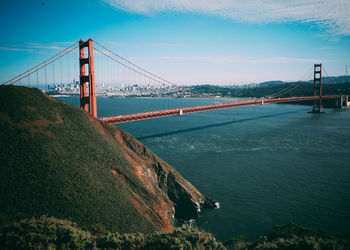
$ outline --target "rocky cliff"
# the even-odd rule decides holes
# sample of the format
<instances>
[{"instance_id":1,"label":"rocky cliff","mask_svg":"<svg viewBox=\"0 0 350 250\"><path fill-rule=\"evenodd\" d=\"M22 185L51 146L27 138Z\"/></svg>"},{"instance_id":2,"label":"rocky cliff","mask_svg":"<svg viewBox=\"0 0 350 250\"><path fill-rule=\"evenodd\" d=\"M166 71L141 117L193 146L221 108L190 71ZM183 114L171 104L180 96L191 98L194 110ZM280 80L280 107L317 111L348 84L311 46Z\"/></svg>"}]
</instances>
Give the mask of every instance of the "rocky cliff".
<instances>
[{"instance_id":1,"label":"rocky cliff","mask_svg":"<svg viewBox=\"0 0 350 250\"><path fill-rule=\"evenodd\" d=\"M170 231L174 229L174 218L185 219L196 218L201 206L207 202L206 198L192 185L170 166L130 135L117 127L105 123L71 105L60 102L43 94L41 90L10 86L0 86L0 158L1 162L0 175L0 204L0 226L25 218L46 215L73 221L87 227L94 224L101 224L109 229L121 232L150 232L162 229Z\"/></svg>"}]
</instances>

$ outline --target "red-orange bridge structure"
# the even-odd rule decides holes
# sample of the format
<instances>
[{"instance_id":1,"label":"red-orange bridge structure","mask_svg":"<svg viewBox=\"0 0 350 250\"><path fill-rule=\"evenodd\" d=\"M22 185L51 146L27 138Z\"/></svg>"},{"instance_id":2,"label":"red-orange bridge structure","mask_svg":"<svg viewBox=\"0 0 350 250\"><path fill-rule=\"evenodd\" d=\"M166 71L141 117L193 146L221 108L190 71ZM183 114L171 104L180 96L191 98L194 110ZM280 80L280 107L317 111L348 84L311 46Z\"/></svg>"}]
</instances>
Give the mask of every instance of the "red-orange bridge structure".
<instances>
[{"instance_id":1,"label":"red-orange bridge structure","mask_svg":"<svg viewBox=\"0 0 350 250\"><path fill-rule=\"evenodd\" d=\"M278 98L274 99L264 99L243 101L237 102L218 104L190 107L157 111L148 112L110 117L100 118L104 121L112 124L128 122L149 119L170 116L182 115L185 114L199 112L214 110L222 109L239 107L264 104L275 103L295 102L300 101L320 101L323 99L338 99L341 97L337 95L330 96L325 96L321 97L317 96L299 97ZM321 111L317 110L316 113Z\"/></svg>"},{"instance_id":2,"label":"red-orange bridge structure","mask_svg":"<svg viewBox=\"0 0 350 250\"><path fill-rule=\"evenodd\" d=\"M93 47L93 39L86 40L75 43L55 55L23 73L1 84L4 85L10 85L20 83L22 79L27 79L30 86L30 79L36 78L36 83L39 84L40 79L47 84L47 69L50 64L52 67L52 78L51 83L55 84L58 81L54 79L55 71L54 63L60 61L61 85L64 81L62 75L62 58L72 53L78 48L79 72L79 80L80 98L80 105L81 109L85 110L95 117L97 117L97 112L95 74L95 69L94 50L111 62L116 63L121 67L155 84L168 85L181 91L188 93L195 97L208 98L208 97L187 88L180 86L162 78L129 61L97 42L95 42L98 47ZM313 78L314 96L292 97L281 97L301 85L304 82L294 83L285 89L261 99L248 100L235 102L229 100L227 103L190 107L182 107L163 110L143 112L109 117L104 117L99 119L112 124L135 121L170 116L174 116L198 112L222 109L264 104L293 102L304 101L314 101L312 113L322 113L322 100L329 99L339 99L344 98L338 95L323 95L322 90L322 64L314 64ZM38 76L40 71L44 71L43 77ZM138 81L145 81L139 79Z\"/></svg>"}]
</instances>

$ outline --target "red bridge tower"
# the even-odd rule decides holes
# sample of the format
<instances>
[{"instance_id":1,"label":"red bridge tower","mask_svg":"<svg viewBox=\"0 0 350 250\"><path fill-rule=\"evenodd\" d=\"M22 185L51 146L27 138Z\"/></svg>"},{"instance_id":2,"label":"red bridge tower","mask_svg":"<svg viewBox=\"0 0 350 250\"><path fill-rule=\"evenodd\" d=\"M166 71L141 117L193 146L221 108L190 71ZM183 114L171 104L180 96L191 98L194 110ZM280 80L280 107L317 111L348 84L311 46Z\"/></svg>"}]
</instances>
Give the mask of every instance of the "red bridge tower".
<instances>
[{"instance_id":1,"label":"red bridge tower","mask_svg":"<svg viewBox=\"0 0 350 250\"><path fill-rule=\"evenodd\" d=\"M79 58L80 68L80 105L81 109L85 110L95 117L97 117L96 93L95 84L94 64L93 53L93 41L91 38L85 42L81 40L79 42L79 48L80 54ZM87 57L85 57L84 50L87 46L88 50ZM87 82L89 83L88 88L89 92L87 92ZM88 65L88 75L86 69L86 65Z\"/></svg>"},{"instance_id":2,"label":"red bridge tower","mask_svg":"<svg viewBox=\"0 0 350 250\"><path fill-rule=\"evenodd\" d=\"M312 112L315 113L322 113L322 64L314 64L314 96L317 96L317 85L318 83L319 91L318 89L319 99L320 97L319 102L316 100L314 100L314 103Z\"/></svg>"}]
</instances>

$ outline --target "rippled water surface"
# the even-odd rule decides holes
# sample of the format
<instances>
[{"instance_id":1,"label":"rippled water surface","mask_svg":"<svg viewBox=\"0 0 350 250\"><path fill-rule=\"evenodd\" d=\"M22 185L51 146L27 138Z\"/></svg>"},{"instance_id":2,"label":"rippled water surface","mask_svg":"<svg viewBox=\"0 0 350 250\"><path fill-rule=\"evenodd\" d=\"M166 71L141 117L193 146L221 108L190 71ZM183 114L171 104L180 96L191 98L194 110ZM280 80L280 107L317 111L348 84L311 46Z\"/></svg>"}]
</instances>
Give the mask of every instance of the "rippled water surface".
<instances>
[{"instance_id":1,"label":"rippled water surface","mask_svg":"<svg viewBox=\"0 0 350 250\"><path fill-rule=\"evenodd\" d=\"M270 104L261 106L244 107L206 112L127 123L118 125L130 133L175 168L205 195L219 201L222 208L213 210L204 210L197 222L198 226L212 233L220 240L226 240L242 234L249 240L257 239L259 235L265 234L271 231L273 224L282 224L293 222L316 229L321 228L333 233L349 232L350 224L350 110L326 110L325 115L309 114L310 107L301 105ZM109 116L123 113L131 105L146 106L144 99L134 98L115 99L109 98L98 98L98 108L99 116ZM214 103L214 100L203 100L189 99L183 101L185 105ZM169 105L165 99L154 101L152 109L157 109L158 105ZM77 106L78 102L75 98L60 98Z\"/></svg>"}]
</instances>

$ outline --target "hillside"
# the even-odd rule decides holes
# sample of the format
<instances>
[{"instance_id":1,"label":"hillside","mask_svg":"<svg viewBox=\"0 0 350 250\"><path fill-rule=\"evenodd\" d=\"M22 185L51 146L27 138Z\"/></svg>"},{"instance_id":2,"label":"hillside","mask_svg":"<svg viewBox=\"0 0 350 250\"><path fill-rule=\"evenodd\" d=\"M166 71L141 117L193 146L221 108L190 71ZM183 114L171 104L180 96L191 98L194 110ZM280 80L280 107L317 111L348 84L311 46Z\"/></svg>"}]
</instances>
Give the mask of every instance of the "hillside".
<instances>
[{"instance_id":1,"label":"hillside","mask_svg":"<svg viewBox=\"0 0 350 250\"><path fill-rule=\"evenodd\" d=\"M325 84L334 84L349 83L350 81L350 76L344 75L342 76L323 76L322 78L322 82ZM270 81L262 82L254 85L266 86L269 85L273 85L287 83L291 83L277 80L274 81ZM313 80L310 80L306 82L313 83Z\"/></svg>"},{"instance_id":2,"label":"hillside","mask_svg":"<svg viewBox=\"0 0 350 250\"><path fill-rule=\"evenodd\" d=\"M117 127L104 123L73 106L44 95L40 90L13 86L0 86L0 158L1 162L0 175L0 227L25 218L38 217L42 215L53 216L60 219L68 219L86 228L92 225L100 224L110 230L122 233L137 232L152 232L158 230L174 230L173 222L174 216L181 219L195 218L198 214L199 204L205 204L206 198L171 167L131 136Z\"/></svg>"},{"instance_id":3,"label":"hillside","mask_svg":"<svg viewBox=\"0 0 350 250\"><path fill-rule=\"evenodd\" d=\"M191 89L202 94L205 94L213 96L232 97L238 97L242 98L253 97L259 98L268 96L273 94L280 93L287 89L291 91L280 97L303 96L311 96L314 94L313 83L309 82L304 82L294 89L295 83L291 82L279 82L275 81L273 82L268 82L268 84L257 85L237 86L226 86L202 85L192 86ZM323 95L350 95L350 80L349 82L331 83L323 82L322 88L323 90Z\"/></svg>"}]
</instances>

